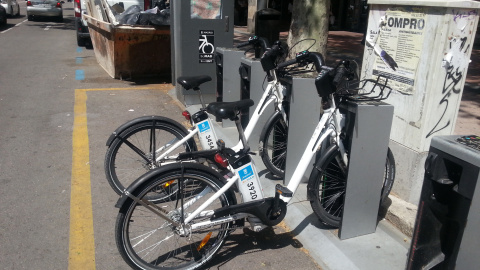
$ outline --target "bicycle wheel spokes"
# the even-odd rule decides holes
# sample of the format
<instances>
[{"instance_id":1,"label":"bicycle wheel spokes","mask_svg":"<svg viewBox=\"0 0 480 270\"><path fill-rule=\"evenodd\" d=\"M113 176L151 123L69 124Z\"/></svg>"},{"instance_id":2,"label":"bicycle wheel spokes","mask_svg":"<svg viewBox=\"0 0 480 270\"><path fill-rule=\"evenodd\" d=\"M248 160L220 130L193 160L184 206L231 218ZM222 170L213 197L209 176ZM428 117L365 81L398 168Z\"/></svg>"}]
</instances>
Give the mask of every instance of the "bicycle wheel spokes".
<instances>
[{"instance_id":1,"label":"bicycle wheel spokes","mask_svg":"<svg viewBox=\"0 0 480 270\"><path fill-rule=\"evenodd\" d=\"M287 143L288 131L287 127L285 123L282 118L282 121L278 121L275 126L274 131L273 141L271 142L272 156L271 154L272 159L272 163L279 169L284 170L285 168L286 159Z\"/></svg>"},{"instance_id":2,"label":"bicycle wheel spokes","mask_svg":"<svg viewBox=\"0 0 480 270\"><path fill-rule=\"evenodd\" d=\"M134 202L126 211L124 215L120 214L117 223L117 236L119 232L119 225L121 225L122 245L129 259L142 268L152 267L156 269L171 267L176 269L194 265L199 266L213 255L217 251L227 234L230 224L220 224L201 231L189 231L190 225L210 218L214 209L220 208L228 203L222 195L218 200L214 201L199 217L193 220L192 224L184 225L177 227L141 205ZM186 216L211 197L219 187L216 183L200 177L193 177L186 175L182 178L176 175L161 179L147 188L140 194L139 198L156 198L152 202L159 208L167 212L169 218L180 223ZM182 206L182 200L186 205ZM159 195L164 197L159 199Z\"/></svg>"},{"instance_id":3,"label":"bicycle wheel spokes","mask_svg":"<svg viewBox=\"0 0 480 270\"><path fill-rule=\"evenodd\" d=\"M346 187L345 179L345 175L342 169L338 166L338 162L334 161L328 165L323 174L322 181L319 191L320 192L319 197L321 201L320 202L325 211L332 216L340 218L343 212L343 204Z\"/></svg>"},{"instance_id":4,"label":"bicycle wheel spokes","mask_svg":"<svg viewBox=\"0 0 480 270\"><path fill-rule=\"evenodd\" d=\"M263 129L261 136L261 142L263 142L263 148L260 149L263 162L272 174L276 175L280 177L284 177L284 173L286 161L287 145L288 129L287 125L283 119L281 114L276 114L268 125Z\"/></svg>"},{"instance_id":5,"label":"bicycle wheel spokes","mask_svg":"<svg viewBox=\"0 0 480 270\"><path fill-rule=\"evenodd\" d=\"M310 201L312 208L319 219L324 223L335 227L339 227L343 213L344 204L343 203L346 190L347 172L347 167L342 158L341 154L336 145L332 145L325 150L323 158L316 162L315 167L310 176L309 183L309 189L314 192ZM387 197L393 185L395 173L395 163L393 156L389 148L386 159L385 168L384 181L382 189L382 200Z\"/></svg>"},{"instance_id":6,"label":"bicycle wheel spokes","mask_svg":"<svg viewBox=\"0 0 480 270\"><path fill-rule=\"evenodd\" d=\"M162 154L169 146L178 141L184 136L181 132L172 127L159 124L147 123L134 126L118 136L109 148L106 155L105 164L105 170L107 179L116 192L121 194L125 188L144 173L160 165L160 163L155 162L154 158ZM190 151L187 142L181 147L176 148L169 156L174 156L186 151Z\"/></svg>"}]
</instances>

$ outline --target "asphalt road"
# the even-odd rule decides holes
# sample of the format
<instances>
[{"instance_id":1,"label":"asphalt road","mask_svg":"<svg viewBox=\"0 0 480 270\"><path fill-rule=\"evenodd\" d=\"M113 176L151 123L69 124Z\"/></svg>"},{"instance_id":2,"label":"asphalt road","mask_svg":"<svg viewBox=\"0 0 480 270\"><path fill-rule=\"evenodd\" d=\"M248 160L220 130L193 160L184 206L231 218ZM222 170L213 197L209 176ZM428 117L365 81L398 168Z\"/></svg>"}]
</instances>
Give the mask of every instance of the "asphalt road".
<instances>
[{"instance_id":1,"label":"asphalt road","mask_svg":"<svg viewBox=\"0 0 480 270\"><path fill-rule=\"evenodd\" d=\"M64 22L60 23L47 20L27 21L24 1L20 1L21 17L8 19L8 24L0 28L0 269L129 269L117 252L114 236L114 228L117 211L114 205L118 197L111 189L104 176L103 161L106 149L105 143L110 133L122 123L139 116L156 114L169 117L182 122L181 107L167 92L172 87L161 80L136 82L113 80L97 63L92 48L77 48L74 27L73 6L71 2L64 4ZM206 269L319 269L287 227L277 226L260 234L245 233L241 230L237 230L215 258L207 265ZM87 119L82 126L81 119ZM78 185L86 188L78 190Z\"/></svg>"}]
</instances>

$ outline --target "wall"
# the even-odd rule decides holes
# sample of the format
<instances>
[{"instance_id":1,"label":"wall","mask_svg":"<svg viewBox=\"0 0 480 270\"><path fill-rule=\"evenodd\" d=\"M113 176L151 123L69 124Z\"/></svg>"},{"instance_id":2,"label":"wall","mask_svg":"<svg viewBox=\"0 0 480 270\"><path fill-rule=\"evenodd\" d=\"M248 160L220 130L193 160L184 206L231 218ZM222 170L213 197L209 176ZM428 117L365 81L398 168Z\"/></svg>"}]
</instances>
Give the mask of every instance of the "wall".
<instances>
[{"instance_id":1,"label":"wall","mask_svg":"<svg viewBox=\"0 0 480 270\"><path fill-rule=\"evenodd\" d=\"M423 178L423 164L433 136L453 134L474 39L478 21L478 7L480 3L475 2L470 6L455 7L453 2L413 1L401 1L401 5L392 5L387 1L374 0L370 9L367 39L371 44L365 48L361 78L374 78L380 74L389 77L389 85L393 88L392 95L385 101L395 106L391 136L391 147L395 156L397 168L397 176L393 191L403 199L412 203L417 203ZM383 16L385 24L382 28L378 26ZM412 6L407 3L423 4L427 6ZM468 3L473 1L457 1ZM440 7L432 4L445 5Z\"/></svg>"}]
</instances>

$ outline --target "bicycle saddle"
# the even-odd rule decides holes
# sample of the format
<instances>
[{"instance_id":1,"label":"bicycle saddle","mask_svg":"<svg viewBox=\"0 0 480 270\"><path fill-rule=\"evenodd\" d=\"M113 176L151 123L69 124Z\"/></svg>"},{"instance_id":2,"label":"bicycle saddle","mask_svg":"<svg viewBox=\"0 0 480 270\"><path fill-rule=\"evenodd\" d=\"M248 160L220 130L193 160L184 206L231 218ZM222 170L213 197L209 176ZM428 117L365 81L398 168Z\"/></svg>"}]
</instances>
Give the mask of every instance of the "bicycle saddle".
<instances>
[{"instance_id":1,"label":"bicycle saddle","mask_svg":"<svg viewBox=\"0 0 480 270\"><path fill-rule=\"evenodd\" d=\"M199 86L203 83L213 80L210 76L206 75L201 75L199 76L182 76L177 78L177 82L183 86L186 90L192 89L195 90L199 90Z\"/></svg>"},{"instance_id":2,"label":"bicycle saddle","mask_svg":"<svg viewBox=\"0 0 480 270\"><path fill-rule=\"evenodd\" d=\"M245 99L243 100L232 102L213 102L209 104L206 108L207 112L213 115L222 119L229 119L233 121L236 117L239 112L240 111L245 108L247 108L253 106L254 104L253 100L249 99Z\"/></svg>"}]
</instances>

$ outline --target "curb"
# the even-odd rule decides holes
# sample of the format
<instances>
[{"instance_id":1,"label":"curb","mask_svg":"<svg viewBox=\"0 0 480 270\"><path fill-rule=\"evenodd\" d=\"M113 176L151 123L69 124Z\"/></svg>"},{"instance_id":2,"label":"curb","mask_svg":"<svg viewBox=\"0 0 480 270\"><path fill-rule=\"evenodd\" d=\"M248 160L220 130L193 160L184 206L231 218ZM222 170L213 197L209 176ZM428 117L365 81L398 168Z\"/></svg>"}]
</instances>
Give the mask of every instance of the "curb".
<instances>
[{"instance_id":1,"label":"curb","mask_svg":"<svg viewBox=\"0 0 480 270\"><path fill-rule=\"evenodd\" d=\"M388 198L389 198L391 202L388 208L385 218L387 220L391 223L398 229L407 236L411 238L412 236L416 218L417 210L418 207L415 205L407 202L399 198L394 195L390 194ZM383 204L382 207L386 207Z\"/></svg>"}]
</instances>

